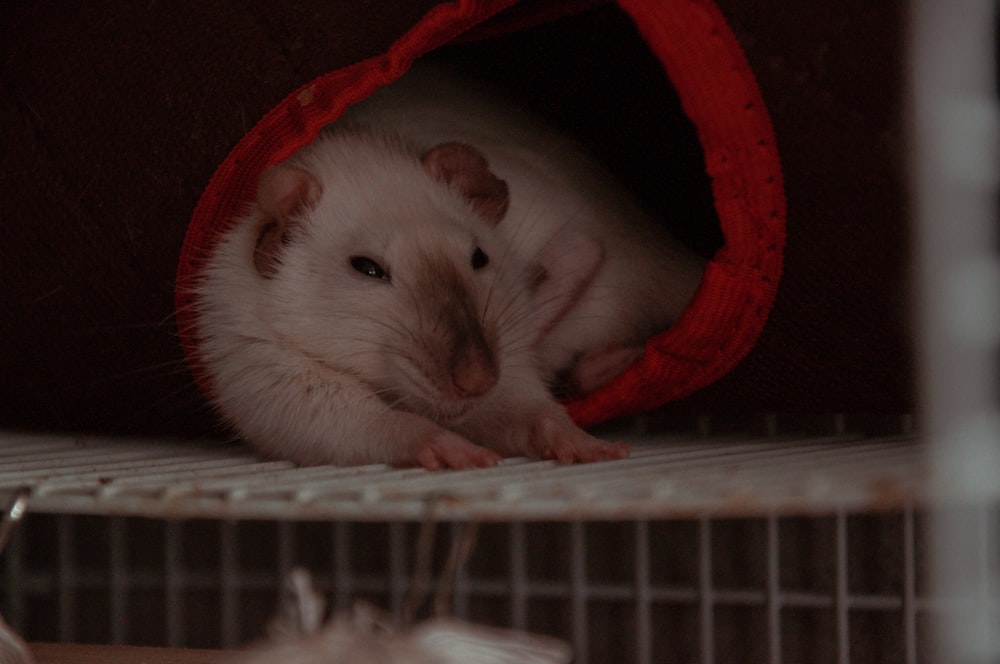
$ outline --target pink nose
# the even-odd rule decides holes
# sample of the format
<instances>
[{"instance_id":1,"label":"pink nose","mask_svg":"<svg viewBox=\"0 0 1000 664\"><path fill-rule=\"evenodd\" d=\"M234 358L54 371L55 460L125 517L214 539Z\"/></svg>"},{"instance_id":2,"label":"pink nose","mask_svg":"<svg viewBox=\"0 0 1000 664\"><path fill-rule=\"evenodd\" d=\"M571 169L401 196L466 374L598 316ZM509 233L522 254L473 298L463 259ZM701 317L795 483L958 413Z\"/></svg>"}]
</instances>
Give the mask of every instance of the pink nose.
<instances>
[{"instance_id":1,"label":"pink nose","mask_svg":"<svg viewBox=\"0 0 1000 664\"><path fill-rule=\"evenodd\" d=\"M452 369L451 376L455 394L460 397L472 397L482 395L491 389L497 383L499 371L492 357L486 356L482 352L471 351L458 359Z\"/></svg>"}]
</instances>

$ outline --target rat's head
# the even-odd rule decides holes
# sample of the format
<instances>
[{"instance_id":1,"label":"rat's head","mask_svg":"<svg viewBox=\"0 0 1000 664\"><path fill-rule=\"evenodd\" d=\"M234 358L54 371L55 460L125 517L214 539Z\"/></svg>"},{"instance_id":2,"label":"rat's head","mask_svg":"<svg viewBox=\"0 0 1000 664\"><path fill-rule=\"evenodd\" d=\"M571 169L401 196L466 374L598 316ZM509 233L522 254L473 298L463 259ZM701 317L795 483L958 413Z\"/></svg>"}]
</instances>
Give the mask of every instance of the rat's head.
<instances>
[{"instance_id":1,"label":"rat's head","mask_svg":"<svg viewBox=\"0 0 1000 664\"><path fill-rule=\"evenodd\" d=\"M274 166L260 177L253 268L264 295L260 311L276 343L323 367L357 376L393 405L444 420L457 419L481 397L493 389L515 354L529 352L540 328L529 320L530 300L548 274L533 262L520 259L497 227L507 211L508 185L492 173L484 157L471 146L454 143L442 144L419 156L390 139L354 134L327 135L288 162Z\"/></svg>"}]
</instances>

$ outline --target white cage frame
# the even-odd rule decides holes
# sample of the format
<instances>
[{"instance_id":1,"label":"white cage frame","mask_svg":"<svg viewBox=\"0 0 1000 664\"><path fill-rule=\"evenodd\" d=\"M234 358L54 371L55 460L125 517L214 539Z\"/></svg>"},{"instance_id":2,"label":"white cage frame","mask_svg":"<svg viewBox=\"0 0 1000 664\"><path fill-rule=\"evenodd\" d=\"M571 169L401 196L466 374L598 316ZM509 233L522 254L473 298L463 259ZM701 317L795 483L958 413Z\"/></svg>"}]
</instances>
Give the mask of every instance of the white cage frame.
<instances>
[{"instance_id":1,"label":"white cage frame","mask_svg":"<svg viewBox=\"0 0 1000 664\"><path fill-rule=\"evenodd\" d=\"M933 537L935 588L964 608L947 613L937 622L936 661L963 662L994 662L1000 660L1000 551L997 507L1000 503L1000 419L998 415L997 354L1000 325L1000 262L997 255L997 180L1000 163L1000 117L998 113L996 3L981 0L963 0L952 3L918 0L912 3L911 45L913 154L911 160L917 236L920 350L922 364L923 416L931 463L935 513ZM952 505L974 506L974 518L953 518ZM975 550L955 545L966 542L979 542Z\"/></svg>"}]
</instances>

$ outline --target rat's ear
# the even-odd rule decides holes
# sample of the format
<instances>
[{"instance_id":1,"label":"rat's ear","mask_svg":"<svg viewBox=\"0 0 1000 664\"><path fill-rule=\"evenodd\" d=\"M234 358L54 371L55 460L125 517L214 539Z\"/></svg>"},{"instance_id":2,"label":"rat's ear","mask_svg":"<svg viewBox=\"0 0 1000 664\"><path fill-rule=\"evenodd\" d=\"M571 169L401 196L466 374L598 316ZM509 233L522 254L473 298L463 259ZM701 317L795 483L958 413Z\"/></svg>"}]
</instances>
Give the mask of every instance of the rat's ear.
<instances>
[{"instance_id":1,"label":"rat's ear","mask_svg":"<svg viewBox=\"0 0 1000 664\"><path fill-rule=\"evenodd\" d=\"M262 173L258 181L257 194L257 202L266 215L287 224L291 218L314 206L323 190L314 176L305 170L283 162L269 168Z\"/></svg>"},{"instance_id":2,"label":"rat's ear","mask_svg":"<svg viewBox=\"0 0 1000 664\"><path fill-rule=\"evenodd\" d=\"M476 212L488 221L494 224L498 223L506 213L509 203L508 184L491 172L487 160L478 150L464 143L451 142L438 145L424 154L421 160L426 171L435 179L445 183L457 190L469 201Z\"/></svg>"},{"instance_id":3,"label":"rat's ear","mask_svg":"<svg viewBox=\"0 0 1000 664\"><path fill-rule=\"evenodd\" d=\"M300 168L281 163L264 171L259 178L257 192L257 202L263 216L253 256L254 265L261 277L270 278L276 273L280 260L282 246L287 242L292 225L301 213L314 206L322 191L318 182L312 174Z\"/></svg>"}]
</instances>

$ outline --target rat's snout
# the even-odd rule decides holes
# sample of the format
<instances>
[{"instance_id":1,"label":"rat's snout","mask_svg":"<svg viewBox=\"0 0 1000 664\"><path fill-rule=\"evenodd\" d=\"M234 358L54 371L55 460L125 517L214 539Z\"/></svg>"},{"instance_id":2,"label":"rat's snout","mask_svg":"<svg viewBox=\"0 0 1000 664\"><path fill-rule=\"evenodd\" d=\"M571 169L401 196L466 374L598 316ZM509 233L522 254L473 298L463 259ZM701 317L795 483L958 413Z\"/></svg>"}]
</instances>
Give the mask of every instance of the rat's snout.
<instances>
[{"instance_id":1,"label":"rat's snout","mask_svg":"<svg viewBox=\"0 0 1000 664\"><path fill-rule=\"evenodd\" d=\"M448 401L479 397L492 389L500 378L500 367L494 347L478 313L475 285L462 276L459 269L447 257L427 256L422 264L424 280L419 286L424 314L421 318L424 323L422 344L436 360L433 369L426 374L437 387L438 397Z\"/></svg>"},{"instance_id":2,"label":"rat's snout","mask_svg":"<svg viewBox=\"0 0 1000 664\"><path fill-rule=\"evenodd\" d=\"M484 340L481 344L477 343L469 344L458 352L453 359L451 370L451 376L452 386L456 395L465 398L478 396L486 393L495 385L499 377L499 369L492 353Z\"/></svg>"}]
</instances>

